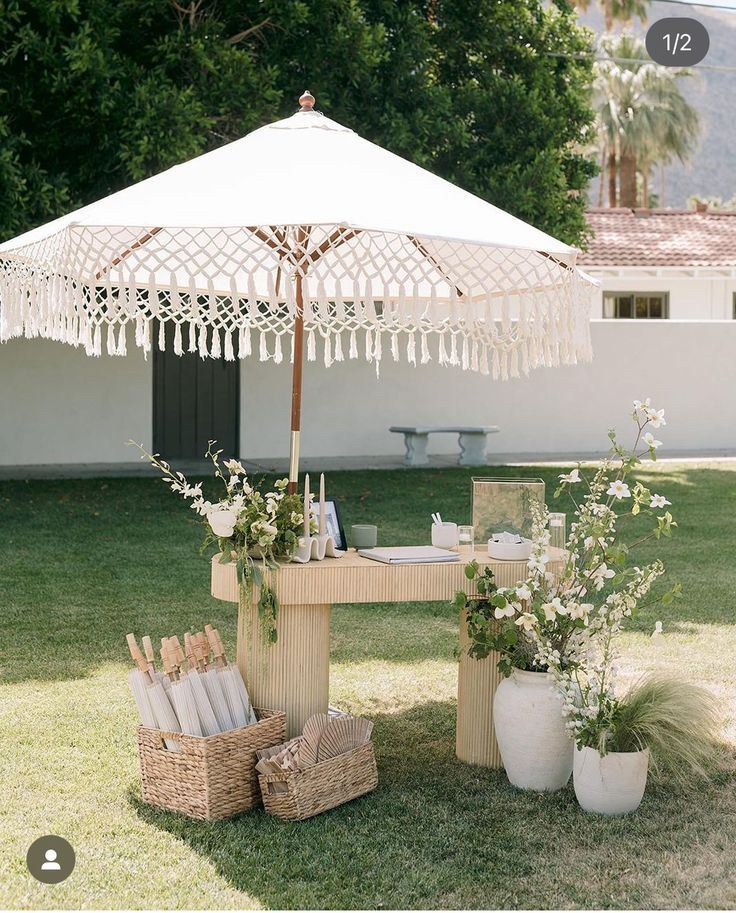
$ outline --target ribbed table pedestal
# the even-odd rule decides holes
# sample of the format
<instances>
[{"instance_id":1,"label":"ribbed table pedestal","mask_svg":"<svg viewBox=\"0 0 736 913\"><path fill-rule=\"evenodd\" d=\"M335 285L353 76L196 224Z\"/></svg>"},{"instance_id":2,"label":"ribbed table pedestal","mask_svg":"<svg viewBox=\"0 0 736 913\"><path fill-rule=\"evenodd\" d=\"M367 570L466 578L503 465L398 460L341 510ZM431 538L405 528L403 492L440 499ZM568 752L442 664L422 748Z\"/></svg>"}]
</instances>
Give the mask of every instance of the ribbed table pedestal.
<instances>
[{"instance_id":1,"label":"ribbed table pedestal","mask_svg":"<svg viewBox=\"0 0 736 913\"><path fill-rule=\"evenodd\" d=\"M460 612L460 630L461 651L458 674L457 716L456 729L456 755L459 760L472 764L495 768L501 767L502 763L495 735L493 720L493 698L500 679L497 669L498 654L494 652L484 659L477 660L466 655L469 644L464 612Z\"/></svg>"},{"instance_id":2,"label":"ribbed table pedestal","mask_svg":"<svg viewBox=\"0 0 736 913\"><path fill-rule=\"evenodd\" d=\"M461 651L459 661L456 736L456 755L458 759L469 763L492 768L502 768L502 761L496 740L493 719L493 700L501 677L497 670L498 654L494 652L484 659L475 659L468 656L469 641L464 610L459 618L459 636ZM528 570L526 561L491 562L498 587L512 587L525 578ZM558 566L556 562L552 562L551 569Z\"/></svg>"},{"instance_id":3,"label":"ribbed table pedestal","mask_svg":"<svg viewBox=\"0 0 736 913\"><path fill-rule=\"evenodd\" d=\"M246 607L242 605L239 613L237 659L254 706L285 711L289 739L300 734L307 719L316 713L327 713L329 701L329 653L331 605L282 605L278 614L278 639L275 644L267 645L260 634L257 607L250 606L250 620Z\"/></svg>"}]
</instances>

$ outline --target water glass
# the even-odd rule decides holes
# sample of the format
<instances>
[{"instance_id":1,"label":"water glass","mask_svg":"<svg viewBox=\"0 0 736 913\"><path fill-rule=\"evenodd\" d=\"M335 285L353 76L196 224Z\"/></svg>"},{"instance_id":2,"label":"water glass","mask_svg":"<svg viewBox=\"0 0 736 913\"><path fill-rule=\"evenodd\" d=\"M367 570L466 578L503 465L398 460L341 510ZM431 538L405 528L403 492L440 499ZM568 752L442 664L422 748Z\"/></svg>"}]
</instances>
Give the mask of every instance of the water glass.
<instances>
[{"instance_id":1,"label":"water glass","mask_svg":"<svg viewBox=\"0 0 736 913\"><path fill-rule=\"evenodd\" d=\"M549 513L550 546L554 548L564 549L566 544L566 513Z\"/></svg>"},{"instance_id":2,"label":"water glass","mask_svg":"<svg viewBox=\"0 0 736 913\"><path fill-rule=\"evenodd\" d=\"M459 551L462 555L466 555L468 558L472 559L474 555L474 527L471 525L460 525L458 528L458 535Z\"/></svg>"}]
</instances>

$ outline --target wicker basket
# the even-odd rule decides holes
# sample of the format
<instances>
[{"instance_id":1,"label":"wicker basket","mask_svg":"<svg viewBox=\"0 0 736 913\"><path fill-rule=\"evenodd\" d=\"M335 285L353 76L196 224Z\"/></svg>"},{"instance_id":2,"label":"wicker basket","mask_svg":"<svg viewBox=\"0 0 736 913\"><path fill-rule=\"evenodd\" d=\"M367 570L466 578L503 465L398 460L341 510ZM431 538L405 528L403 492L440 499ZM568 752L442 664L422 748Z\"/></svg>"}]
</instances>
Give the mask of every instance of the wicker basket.
<instances>
[{"instance_id":1,"label":"wicker basket","mask_svg":"<svg viewBox=\"0 0 736 913\"><path fill-rule=\"evenodd\" d=\"M376 761L372 742L368 742L362 746L299 771L283 771L283 773L259 774L259 781L265 810L270 814L286 820L301 821L350 801L375 789L378 783ZM271 757L279 753L287 743L257 752L259 759Z\"/></svg>"},{"instance_id":2,"label":"wicker basket","mask_svg":"<svg viewBox=\"0 0 736 913\"><path fill-rule=\"evenodd\" d=\"M284 712L255 709L260 722L207 737L199 737L178 733L168 733L142 726L138 726L138 742L142 781L142 801L157 807L186 814L194 818L211 821L232 816L260 805L261 799L255 768L257 750L266 748L283 741L286 735L286 717ZM178 741L181 750L177 752L165 748L164 739Z\"/></svg>"}]
</instances>

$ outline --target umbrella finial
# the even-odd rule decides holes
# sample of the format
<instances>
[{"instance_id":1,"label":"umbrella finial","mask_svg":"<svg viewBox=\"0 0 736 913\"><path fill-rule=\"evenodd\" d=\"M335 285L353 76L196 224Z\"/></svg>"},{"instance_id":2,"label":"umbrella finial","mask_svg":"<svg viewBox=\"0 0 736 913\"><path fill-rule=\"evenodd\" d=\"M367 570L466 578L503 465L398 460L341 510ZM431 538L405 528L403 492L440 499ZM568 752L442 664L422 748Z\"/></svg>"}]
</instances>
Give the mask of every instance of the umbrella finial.
<instances>
[{"instance_id":1,"label":"umbrella finial","mask_svg":"<svg viewBox=\"0 0 736 913\"><path fill-rule=\"evenodd\" d=\"M307 112L312 110L315 104L315 99L313 95L308 91L310 90L306 90L299 99L300 107L300 112Z\"/></svg>"}]
</instances>

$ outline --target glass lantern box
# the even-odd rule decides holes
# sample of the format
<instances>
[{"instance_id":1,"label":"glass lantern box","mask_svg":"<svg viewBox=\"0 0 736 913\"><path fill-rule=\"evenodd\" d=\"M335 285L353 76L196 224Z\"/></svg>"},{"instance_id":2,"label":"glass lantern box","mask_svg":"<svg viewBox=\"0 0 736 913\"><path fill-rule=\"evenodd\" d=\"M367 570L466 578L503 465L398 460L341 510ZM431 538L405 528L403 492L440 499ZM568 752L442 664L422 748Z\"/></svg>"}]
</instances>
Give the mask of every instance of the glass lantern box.
<instances>
[{"instance_id":1,"label":"glass lantern box","mask_svg":"<svg viewBox=\"0 0 736 913\"><path fill-rule=\"evenodd\" d=\"M531 538L533 518L531 504L533 500L543 504L545 499L545 482L539 478L521 479L472 477L472 518L476 544L484 545L492 536L507 533L527 539Z\"/></svg>"}]
</instances>

